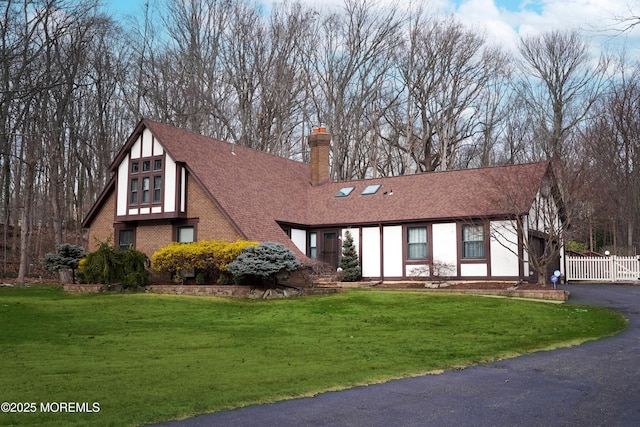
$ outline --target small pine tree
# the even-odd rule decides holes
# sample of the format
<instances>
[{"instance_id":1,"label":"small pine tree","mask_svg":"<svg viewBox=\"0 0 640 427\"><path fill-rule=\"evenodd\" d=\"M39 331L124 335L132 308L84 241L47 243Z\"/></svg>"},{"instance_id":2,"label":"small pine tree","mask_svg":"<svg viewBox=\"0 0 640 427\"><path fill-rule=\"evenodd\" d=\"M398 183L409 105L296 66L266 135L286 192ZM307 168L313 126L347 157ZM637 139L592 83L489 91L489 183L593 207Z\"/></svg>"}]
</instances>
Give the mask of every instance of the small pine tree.
<instances>
[{"instance_id":1,"label":"small pine tree","mask_svg":"<svg viewBox=\"0 0 640 427\"><path fill-rule=\"evenodd\" d=\"M72 277L72 283L76 283L75 276L75 270L78 268L79 262L85 255L84 248L69 244L56 244L56 253L46 253L42 263L44 268L50 271L70 270Z\"/></svg>"},{"instance_id":2,"label":"small pine tree","mask_svg":"<svg viewBox=\"0 0 640 427\"><path fill-rule=\"evenodd\" d=\"M342 247L342 255L338 266L342 269L344 275L343 280L350 282L359 280L361 277L361 269L357 252L350 232L346 231Z\"/></svg>"}]
</instances>

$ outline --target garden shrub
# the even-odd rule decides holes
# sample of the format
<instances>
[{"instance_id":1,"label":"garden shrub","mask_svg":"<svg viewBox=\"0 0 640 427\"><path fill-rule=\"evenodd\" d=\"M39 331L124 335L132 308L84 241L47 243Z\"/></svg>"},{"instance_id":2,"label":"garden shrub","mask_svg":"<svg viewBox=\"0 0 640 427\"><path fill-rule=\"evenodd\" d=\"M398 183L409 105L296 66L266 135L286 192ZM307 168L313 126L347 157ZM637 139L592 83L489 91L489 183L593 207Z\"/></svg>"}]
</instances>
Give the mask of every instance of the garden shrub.
<instances>
[{"instance_id":1,"label":"garden shrub","mask_svg":"<svg viewBox=\"0 0 640 427\"><path fill-rule=\"evenodd\" d=\"M75 271L78 267L80 261L85 255L85 251L83 247L67 244L58 244L56 247L56 253L46 253L42 262L44 268L49 271L70 270L72 275L72 283L76 283Z\"/></svg>"},{"instance_id":2,"label":"garden shrub","mask_svg":"<svg viewBox=\"0 0 640 427\"><path fill-rule=\"evenodd\" d=\"M149 284L149 273L148 268L150 265L148 257L143 253L132 248L117 251L107 242L101 242L97 250L88 254L79 264L79 269L86 283L98 283L105 284L122 283L124 288L133 289Z\"/></svg>"},{"instance_id":3,"label":"garden shrub","mask_svg":"<svg viewBox=\"0 0 640 427\"><path fill-rule=\"evenodd\" d=\"M278 243L268 242L264 242L256 246L246 247L240 255L232 262L228 266L228 270L233 276L236 282L240 282L247 278L258 278L264 280L271 280L274 285L278 274L285 272L291 272L296 270L301 266L294 253L283 245Z\"/></svg>"},{"instance_id":4,"label":"garden shrub","mask_svg":"<svg viewBox=\"0 0 640 427\"><path fill-rule=\"evenodd\" d=\"M228 278L225 278L228 264L241 254L244 248L257 245L257 242L242 240L230 242L216 240L214 241L202 241L191 243L172 243L155 252L152 257L152 263L154 270L174 277L184 270L194 269L198 271L195 277L199 277L199 282L203 282L205 277L219 277L220 282L229 282Z\"/></svg>"},{"instance_id":5,"label":"garden shrub","mask_svg":"<svg viewBox=\"0 0 640 427\"><path fill-rule=\"evenodd\" d=\"M148 257L142 252L129 248L130 249L117 251L116 256L122 267L122 283L124 288L132 289L136 289L140 286L145 286L149 284L149 274L150 261Z\"/></svg>"}]
</instances>

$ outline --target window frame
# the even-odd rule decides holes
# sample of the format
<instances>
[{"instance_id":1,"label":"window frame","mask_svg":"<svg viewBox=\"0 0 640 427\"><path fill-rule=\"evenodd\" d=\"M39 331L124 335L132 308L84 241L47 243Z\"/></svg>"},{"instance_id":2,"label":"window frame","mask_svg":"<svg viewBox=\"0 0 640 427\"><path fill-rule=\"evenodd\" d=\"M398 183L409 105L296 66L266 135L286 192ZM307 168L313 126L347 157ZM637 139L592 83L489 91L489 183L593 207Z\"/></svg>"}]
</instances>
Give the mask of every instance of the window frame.
<instances>
[{"instance_id":1,"label":"window frame","mask_svg":"<svg viewBox=\"0 0 640 427\"><path fill-rule=\"evenodd\" d=\"M162 175L154 175L153 177L152 198L152 203L154 204L161 203L162 201L162 187L163 180Z\"/></svg>"},{"instance_id":2,"label":"window frame","mask_svg":"<svg viewBox=\"0 0 640 427\"><path fill-rule=\"evenodd\" d=\"M483 260L487 258L486 237L486 228L484 224L462 224L460 233L461 249L461 260ZM466 231L474 228L476 232L472 231L468 237ZM482 239L473 239L473 237L477 237L479 235ZM481 233L477 233L478 230ZM479 252L476 255L475 252ZM469 245L473 244L473 246Z\"/></svg>"},{"instance_id":3,"label":"window frame","mask_svg":"<svg viewBox=\"0 0 640 427\"><path fill-rule=\"evenodd\" d=\"M196 237L195 230L195 225L189 224L185 224L181 225L176 226L176 242L181 243L194 243L196 240L195 235ZM187 230L188 229L192 230L191 231L191 240L189 241L185 240L181 240L181 233L183 230Z\"/></svg>"},{"instance_id":4,"label":"window frame","mask_svg":"<svg viewBox=\"0 0 640 427\"><path fill-rule=\"evenodd\" d=\"M164 153L159 155L137 158L131 162L129 170L129 178L128 201L129 206L133 208L137 207L162 205L163 201L163 191L165 183L165 176L164 172L165 164Z\"/></svg>"},{"instance_id":5,"label":"window frame","mask_svg":"<svg viewBox=\"0 0 640 427\"><path fill-rule=\"evenodd\" d=\"M310 232L309 233L309 248L308 255L310 259L317 260L318 258L318 233L314 231Z\"/></svg>"},{"instance_id":6,"label":"window frame","mask_svg":"<svg viewBox=\"0 0 640 427\"><path fill-rule=\"evenodd\" d=\"M173 223L172 238L172 242L185 243L191 243L189 242L179 242L180 234L180 229L186 227L193 227L193 242L198 242L198 219L190 219L188 220L183 220Z\"/></svg>"},{"instance_id":7,"label":"window frame","mask_svg":"<svg viewBox=\"0 0 640 427\"><path fill-rule=\"evenodd\" d=\"M429 227L426 225L412 225L405 227L405 239L406 260L414 262L415 261L425 261L429 259L430 252L429 249ZM424 230L424 241L411 241L412 235L411 230ZM412 247L418 247L418 245L422 246L423 250L424 256L417 257L412 255Z\"/></svg>"},{"instance_id":8,"label":"window frame","mask_svg":"<svg viewBox=\"0 0 640 427\"><path fill-rule=\"evenodd\" d=\"M116 242L115 246L116 250L128 250L130 247L135 249L136 245L136 228L131 226L123 226L115 230L116 236ZM131 242L126 245L126 248L122 243L122 238L125 232L131 232Z\"/></svg>"}]
</instances>

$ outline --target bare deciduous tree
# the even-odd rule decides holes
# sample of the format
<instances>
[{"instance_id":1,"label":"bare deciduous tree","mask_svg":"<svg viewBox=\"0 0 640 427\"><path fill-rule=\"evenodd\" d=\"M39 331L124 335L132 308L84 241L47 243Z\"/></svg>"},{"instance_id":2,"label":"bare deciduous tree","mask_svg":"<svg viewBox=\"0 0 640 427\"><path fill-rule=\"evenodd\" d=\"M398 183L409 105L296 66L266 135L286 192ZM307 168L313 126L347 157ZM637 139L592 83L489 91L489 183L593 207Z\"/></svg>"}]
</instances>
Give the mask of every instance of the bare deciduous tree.
<instances>
[{"instance_id":1,"label":"bare deciduous tree","mask_svg":"<svg viewBox=\"0 0 640 427\"><path fill-rule=\"evenodd\" d=\"M426 18L416 21L412 26L406 56L401 63L402 82L408 88L407 99L407 153L416 165L417 171L447 170L454 167L456 155L461 143L481 131L482 97L489 89L490 82L497 77L505 63L503 54L498 49L485 46L485 38L476 32L465 28L453 18L439 19Z\"/></svg>"},{"instance_id":2,"label":"bare deciduous tree","mask_svg":"<svg viewBox=\"0 0 640 427\"><path fill-rule=\"evenodd\" d=\"M319 20L314 32L316 44L308 54L308 82L316 113L316 123L327 122L333 134L332 159L332 177L340 180L366 176L370 169L361 163L371 159L364 153L370 153L371 146L370 141L376 125L395 98L387 93L394 90L386 84L392 73L392 55L398 47L401 22L395 9L382 9L371 1L346 0L343 13L336 13Z\"/></svg>"},{"instance_id":3,"label":"bare deciduous tree","mask_svg":"<svg viewBox=\"0 0 640 427\"><path fill-rule=\"evenodd\" d=\"M519 47L523 60L520 65L523 76L516 86L521 98L527 102L529 113L535 120L537 138L544 144L543 149L547 159L565 160L565 144L570 134L585 117L598 97L603 84L607 61L603 55L595 67L591 60L588 45L576 30L569 31L552 31L547 33L522 38Z\"/></svg>"}]
</instances>

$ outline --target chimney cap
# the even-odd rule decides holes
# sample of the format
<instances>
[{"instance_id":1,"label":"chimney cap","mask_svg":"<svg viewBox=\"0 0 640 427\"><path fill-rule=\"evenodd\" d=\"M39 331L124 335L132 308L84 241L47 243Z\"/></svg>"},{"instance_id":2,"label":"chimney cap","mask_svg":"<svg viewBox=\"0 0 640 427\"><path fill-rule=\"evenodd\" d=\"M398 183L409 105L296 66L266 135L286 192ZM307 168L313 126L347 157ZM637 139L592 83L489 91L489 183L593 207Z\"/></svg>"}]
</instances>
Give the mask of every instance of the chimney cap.
<instances>
[{"instance_id":1,"label":"chimney cap","mask_svg":"<svg viewBox=\"0 0 640 427\"><path fill-rule=\"evenodd\" d=\"M314 134L323 133L327 133L327 127L325 123L320 123L320 125L318 126L314 126L312 130L313 135Z\"/></svg>"}]
</instances>

